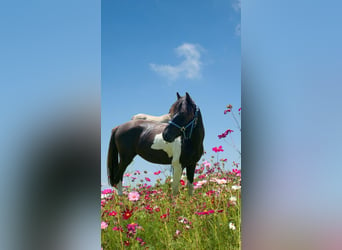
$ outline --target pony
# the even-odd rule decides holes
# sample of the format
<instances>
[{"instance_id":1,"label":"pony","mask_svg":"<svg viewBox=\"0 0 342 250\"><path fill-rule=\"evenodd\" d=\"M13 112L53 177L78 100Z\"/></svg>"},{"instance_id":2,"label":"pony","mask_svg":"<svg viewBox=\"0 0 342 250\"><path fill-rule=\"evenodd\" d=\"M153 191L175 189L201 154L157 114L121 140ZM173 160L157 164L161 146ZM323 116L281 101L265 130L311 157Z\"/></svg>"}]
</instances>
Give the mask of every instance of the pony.
<instances>
[{"instance_id":1,"label":"pony","mask_svg":"<svg viewBox=\"0 0 342 250\"><path fill-rule=\"evenodd\" d=\"M159 116L154 116L146 114L137 114L132 117L132 120L143 120L154 121L164 123L168 123L171 119L171 118L170 114L166 114Z\"/></svg>"},{"instance_id":2,"label":"pony","mask_svg":"<svg viewBox=\"0 0 342 250\"><path fill-rule=\"evenodd\" d=\"M203 153L203 142L205 133L201 113L199 108L192 99L188 93L181 97L177 91L177 100L171 107L169 112L171 119L168 123L162 123L154 121L142 120L131 120L112 129L108 152L107 167L108 180L111 186L115 187L118 191L118 195L122 195L122 183L124 172L137 154L147 161L158 164L171 164L173 168L172 194L176 196L179 192L179 185L183 169L186 169L188 192L190 196L193 194L193 182L196 165Z\"/></svg>"}]
</instances>

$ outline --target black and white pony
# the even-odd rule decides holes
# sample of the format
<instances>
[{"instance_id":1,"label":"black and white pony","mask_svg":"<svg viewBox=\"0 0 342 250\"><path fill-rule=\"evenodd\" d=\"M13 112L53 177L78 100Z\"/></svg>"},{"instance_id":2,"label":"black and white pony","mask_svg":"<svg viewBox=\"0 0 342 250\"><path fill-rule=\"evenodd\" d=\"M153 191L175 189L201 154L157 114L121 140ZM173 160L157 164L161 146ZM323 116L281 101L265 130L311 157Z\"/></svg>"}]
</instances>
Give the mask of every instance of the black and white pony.
<instances>
[{"instance_id":1,"label":"black and white pony","mask_svg":"<svg viewBox=\"0 0 342 250\"><path fill-rule=\"evenodd\" d=\"M169 113L171 120L167 123L145 120L132 120L125 123L114 128L110 139L107 166L109 183L118 189L118 194L122 196L122 183L124 172L135 156L138 155L150 162L160 164L171 164L173 168L173 177L172 190L174 195L177 195L179 191L179 185L183 169L185 168L188 181L187 185L190 196L193 192L193 182L196 165L203 153L204 127L200 110L187 92L182 98L177 92L177 100L171 107Z\"/></svg>"}]
</instances>

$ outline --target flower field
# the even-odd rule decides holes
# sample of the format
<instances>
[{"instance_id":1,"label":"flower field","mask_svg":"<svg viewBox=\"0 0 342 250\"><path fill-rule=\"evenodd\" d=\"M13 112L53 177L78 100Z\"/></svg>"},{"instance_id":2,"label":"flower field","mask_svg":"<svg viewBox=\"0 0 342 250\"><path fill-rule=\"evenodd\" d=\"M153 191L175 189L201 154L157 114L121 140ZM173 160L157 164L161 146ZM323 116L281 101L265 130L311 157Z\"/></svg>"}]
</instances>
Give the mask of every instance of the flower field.
<instances>
[{"instance_id":1,"label":"flower field","mask_svg":"<svg viewBox=\"0 0 342 250\"><path fill-rule=\"evenodd\" d=\"M186 185L186 178L181 180L180 194L176 197L171 197L171 179L168 177L165 184L158 183L154 186L140 183L138 188L127 189L123 196L117 196L115 191L108 189L102 191L101 208L101 240L103 249L124 249L128 248L147 249L240 249L240 214L241 210L240 193L241 172L237 168L232 171L221 171L224 160L214 166L206 161L202 161L194 185L195 191L192 197L188 196Z\"/></svg>"},{"instance_id":2,"label":"flower field","mask_svg":"<svg viewBox=\"0 0 342 250\"><path fill-rule=\"evenodd\" d=\"M196 167L193 196L188 196L185 171L180 182L180 191L178 196L172 197L171 185L172 181L169 175L162 183L162 178L158 178L155 184L151 185L150 176L163 175L161 171L149 173L145 171L125 174L125 180L134 181L138 175L142 181L138 184L125 186L124 195L118 196L115 189L106 189L102 191L101 198L101 248L105 250L110 249L241 249L241 169L238 163L234 162L232 168L228 169L226 159L220 159L219 154L225 150L221 145L212 149L214 155L200 161Z\"/></svg>"}]
</instances>

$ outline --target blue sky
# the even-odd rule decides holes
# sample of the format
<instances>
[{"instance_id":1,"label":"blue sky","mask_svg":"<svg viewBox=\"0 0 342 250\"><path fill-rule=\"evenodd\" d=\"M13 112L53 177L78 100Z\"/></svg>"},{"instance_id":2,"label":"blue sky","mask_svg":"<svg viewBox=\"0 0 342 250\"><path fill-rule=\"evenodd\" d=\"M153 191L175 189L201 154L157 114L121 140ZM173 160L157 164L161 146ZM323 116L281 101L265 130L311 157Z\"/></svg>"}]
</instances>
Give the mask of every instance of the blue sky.
<instances>
[{"instance_id":1,"label":"blue sky","mask_svg":"<svg viewBox=\"0 0 342 250\"><path fill-rule=\"evenodd\" d=\"M1 87L0 106L0 112L2 116L0 136L4 143L1 150L7 158L19 159L16 155L12 156L11 152L22 151L14 148L18 146L22 147L25 139L31 144L32 131L46 129L61 121L60 117L72 110L69 106L79 106L83 110L85 105L89 107L99 106L100 88L100 53L101 49L100 36L100 5L88 0L82 1L63 1L5 1L1 4L0 13L0 30L1 34L0 59L0 66L2 70L0 76ZM4 181L13 181L10 177ZM11 164L2 164L3 166Z\"/></svg>"},{"instance_id":2,"label":"blue sky","mask_svg":"<svg viewBox=\"0 0 342 250\"><path fill-rule=\"evenodd\" d=\"M228 158L228 167L234 161L240 162L240 156L229 143L218 139L217 135L223 132L229 128L235 130L233 138L236 145L240 148L240 135L231 118L222 113L228 103L234 105L237 117L237 110L241 104L241 81L240 36L239 32L240 22L240 2L236 0L232 1L107 1L102 1L101 24L101 83L101 143L102 169L101 180L102 184L107 184L106 161L109 140L112 128L129 120L136 113L146 113L156 115L166 114L176 99L176 91L183 95L188 91L199 106L203 116L206 132L204 145L209 157L212 153L211 147L222 145L225 151L220 154L220 158ZM128 171L132 171L136 169L153 171L170 169L170 167L148 163L137 156Z\"/></svg>"}]
</instances>

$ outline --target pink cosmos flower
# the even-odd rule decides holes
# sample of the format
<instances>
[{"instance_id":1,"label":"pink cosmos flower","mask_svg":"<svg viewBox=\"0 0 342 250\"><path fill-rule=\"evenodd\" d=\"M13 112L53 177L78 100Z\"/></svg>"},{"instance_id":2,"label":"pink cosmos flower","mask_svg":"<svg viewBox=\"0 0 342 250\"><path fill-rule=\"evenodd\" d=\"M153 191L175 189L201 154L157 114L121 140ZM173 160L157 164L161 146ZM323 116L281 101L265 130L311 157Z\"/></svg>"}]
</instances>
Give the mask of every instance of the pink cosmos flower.
<instances>
[{"instance_id":1,"label":"pink cosmos flower","mask_svg":"<svg viewBox=\"0 0 342 250\"><path fill-rule=\"evenodd\" d=\"M224 151L222 147L223 146L218 146L220 147L216 147L212 148L213 151L217 153L218 152L223 152Z\"/></svg>"},{"instance_id":2,"label":"pink cosmos flower","mask_svg":"<svg viewBox=\"0 0 342 250\"><path fill-rule=\"evenodd\" d=\"M134 191L130 192L128 195L128 199L131 201L138 201L140 197L140 194L138 192Z\"/></svg>"},{"instance_id":3,"label":"pink cosmos flower","mask_svg":"<svg viewBox=\"0 0 342 250\"><path fill-rule=\"evenodd\" d=\"M167 210L167 213L162 215L162 216L159 217L162 219L164 219L169 216L169 207Z\"/></svg>"},{"instance_id":4,"label":"pink cosmos flower","mask_svg":"<svg viewBox=\"0 0 342 250\"><path fill-rule=\"evenodd\" d=\"M109 216L113 216L117 215L117 212L115 211L110 212L108 214Z\"/></svg>"},{"instance_id":5,"label":"pink cosmos flower","mask_svg":"<svg viewBox=\"0 0 342 250\"><path fill-rule=\"evenodd\" d=\"M226 106L228 107L225 108L227 108L224 112L225 115L227 112L231 112L231 109L234 107L230 104Z\"/></svg>"},{"instance_id":6,"label":"pink cosmos flower","mask_svg":"<svg viewBox=\"0 0 342 250\"><path fill-rule=\"evenodd\" d=\"M233 130L229 129L224 132L228 134L234 132Z\"/></svg>"},{"instance_id":7,"label":"pink cosmos flower","mask_svg":"<svg viewBox=\"0 0 342 250\"><path fill-rule=\"evenodd\" d=\"M129 234L136 234L136 230L138 229L142 229L143 228L136 223L132 223L127 225L127 229Z\"/></svg>"},{"instance_id":8,"label":"pink cosmos flower","mask_svg":"<svg viewBox=\"0 0 342 250\"><path fill-rule=\"evenodd\" d=\"M230 133L235 132L233 130L229 129L227 130L223 133L220 135L218 135L219 140L220 139L224 138Z\"/></svg>"},{"instance_id":9,"label":"pink cosmos flower","mask_svg":"<svg viewBox=\"0 0 342 250\"><path fill-rule=\"evenodd\" d=\"M145 177L145 180L149 182L151 181L151 179L147 177Z\"/></svg>"},{"instance_id":10,"label":"pink cosmos flower","mask_svg":"<svg viewBox=\"0 0 342 250\"><path fill-rule=\"evenodd\" d=\"M154 175L158 175L162 172L159 170L158 172L154 172Z\"/></svg>"},{"instance_id":11,"label":"pink cosmos flower","mask_svg":"<svg viewBox=\"0 0 342 250\"><path fill-rule=\"evenodd\" d=\"M101 191L101 194L108 194L113 193L113 190L111 189L104 189L105 190Z\"/></svg>"},{"instance_id":12,"label":"pink cosmos flower","mask_svg":"<svg viewBox=\"0 0 342 250\"><path fill-rule=\"evenodd\" d=\"M140 244L142 246L146 244L146 242L145 242L139 237L136 238L136 239Z\"/></svg>"},{"instance_id":13,"label":"pink cosmos flower","mask_svg":"<svg viewBox=\"0 0 342 250\"><path fill-rule=\"evenodd\" d=\"M204 161L203 163L206 168L210 168L211 166L211 165L208 161Z\"/></svg>"},{"instance_id":14,"label":"pink cosmos flower","mask_svg":"<svg viewBox=\"0 0 342 250\"><path fill-rule=\"evenodd\" d=\"M201 186L203 185L196 183L198 182L194 182L193 185L195 190L196 189L203 187Z\"/></svg>"},{"instance_id":15,"label":"pink cosmos flower","mask_svg":"<svg viewBox=\"0 0 342 250\"><path fill-rule=\"evenodd\" d=\"M239 163L237 163L234 161L233 160L233 165L237 167L238 167Z\"/></svg>"},{"instance_id":16,"label":"pink cosmos flower","mask_svg":"<svg viewBox=\"0 0 342 250\"><path fill-rule=\"evenodd\" d=\"M118 227L116 226L111 229L114 231L119 231L123 232L124 231L122 227L120 226Z\"/></svg>"},{"instance_id":17,"label":"pink cosmos flower","mask_svg":"<svg viewBox=\"0 0 342 250\"><path fill-rule=\"evenodd\" d=\"M207 192L206 193L207 196L212 196L210 195L215 194L215 191L214 190L210 190Z\"/></svg>"},{"instance_id":18,"label":"pink cosmos flower","mask_svg":"<svg viewBox=\"0 0 342 250\"><path fill-rule=\"evenodd\" d=\"M148 203L148 205L144 207L148 212L148 213L152 214L153 213L153 209ZM145 196L145 198L146 198L146 197Z\"/></svg>"},{"instance_id":19,"label":"pink cosmos flower","mask_svg":"<svg viewBox=\"0 0 342 250\"><path fill-rule=\"evenodd\" d=\"M185 181L184 180L180 180L181 185L184 186L185 185Z\"/></svg>"},{"instance_id":20,"label":"pink cosmos flower","mask_svg":"<svg viewBox=\"0 0 342 250\"><path fill-rule=\"evenodd\" d=\"M126 210L122 212L123 219L126 220L130 218L133 214L133 209L129 210L128 207Z\"/></svg>"},{"instance_id":21,"label":"pink cosmos flower","mask_svg":"<svg viewBox=\"0 0 342 250\"><path fill-rule=\"evenodd\" d=\"M164 215L160 216L160 218L164 219L165 218L170 214L162 214Z\"/></svg>"},{"instance_id":22,"label":"pink cosmos flower","mask_svg":"<svg viewBox=\"0 0 342 250\"><path fill-rule=\"evenodd\" d=\"M201 188L203 184L207 183L207 180L201 180L203 181L194 182L194 189L196 189Z\"/></svg>"},{"instance_id":23,"label":"pink cosmos flower","mask_svg":"<svg viewBox=\"0 0 342 250\"><path fill-rule=\"evenodd\" d=\"M236 176L241 176L241 170L237 169L232 169L232 172L236 174Z\"/></svg>"},{"instance_id":24,"label":"pink cosmos flower","mask_svg":"<svg viewBox=\"0 0 342 250\"><path fill-rule=\"evenodd\" d=\"M105 222L101 222L101 229L106 229L108 226L109 225Z\"/></svg>"},{"instance_id":25,"label":"pink cosmos flower","mask_svg":"<svg viewBox=\"0 0 342 250\"><path fill-rule=\"evenodd\" d=\"M216 212L213 210L208 210L210 211L205 210L202 212L196 212L196 214L201 215L206 215Z\"/></svg>"}]
</instances>

